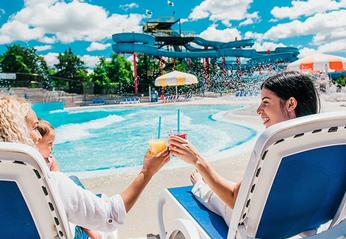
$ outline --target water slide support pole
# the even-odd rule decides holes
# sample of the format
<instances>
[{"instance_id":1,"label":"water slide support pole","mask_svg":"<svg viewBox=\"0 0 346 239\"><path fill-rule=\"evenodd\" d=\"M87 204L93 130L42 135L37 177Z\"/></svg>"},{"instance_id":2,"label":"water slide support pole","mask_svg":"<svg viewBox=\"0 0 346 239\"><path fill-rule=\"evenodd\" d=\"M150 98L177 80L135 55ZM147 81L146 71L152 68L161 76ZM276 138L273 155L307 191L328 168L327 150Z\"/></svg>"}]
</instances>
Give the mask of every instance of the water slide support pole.
<instances>
[{"instance_id":1,"label":"water slide support pole","mask_svg":"<svg viewBox=\"0 0 346 239\"><path fill-rule=\"evenodd\" d=\"M135 94L139 93L138 92L138 85L137 70L136 55L135 51L133 54L133 58L134 74L134 86Z\"/></svg>"}]
</instances>

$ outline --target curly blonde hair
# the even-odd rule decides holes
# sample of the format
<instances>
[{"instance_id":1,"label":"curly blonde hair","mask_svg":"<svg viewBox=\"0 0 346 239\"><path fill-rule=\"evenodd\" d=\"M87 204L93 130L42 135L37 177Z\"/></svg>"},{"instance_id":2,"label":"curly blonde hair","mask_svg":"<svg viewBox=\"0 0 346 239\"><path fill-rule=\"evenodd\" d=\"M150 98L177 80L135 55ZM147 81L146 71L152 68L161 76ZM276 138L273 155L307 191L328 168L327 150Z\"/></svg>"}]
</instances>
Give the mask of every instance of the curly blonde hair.
<instances>
[{"instance_id":1,"label":"curly blonde hair","mask_svg":"<svg viewBox=\"0 0 346 239\"><path fill-rule=\"evenodd\" d=\"M34 146L34 143L30 136L29 131L27 125L27 117L31 109L31 104L23 99L14 96L2 95L0 93L0 142L13 142L26 144Z\"/></svg>"}]
</instances>

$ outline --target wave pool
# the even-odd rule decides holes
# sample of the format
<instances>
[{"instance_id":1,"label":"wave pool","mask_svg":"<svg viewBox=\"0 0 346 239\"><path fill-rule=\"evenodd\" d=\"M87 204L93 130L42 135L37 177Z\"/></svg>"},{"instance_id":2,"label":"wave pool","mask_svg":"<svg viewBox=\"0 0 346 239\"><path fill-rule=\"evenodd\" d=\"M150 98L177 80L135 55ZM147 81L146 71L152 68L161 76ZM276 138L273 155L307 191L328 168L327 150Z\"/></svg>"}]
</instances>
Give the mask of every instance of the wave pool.
<instances>
[{"instance_id":1,"label":"wave pool","mask_svg":"<svg viewBox=\"0 0 346 239\"><path fill-rule=\"evenodd\" d=\"M141 166L147 147L147 141L157 135L157 125L159 116L162 116L162 137L167 137L169 133L177 128L177 109L181 110L181 129L187 132L188 138L203 155L211 159L216 157L222 153L229 150L233 147L247 141L257 134L253 129L243 126L217 120L215 116L223 112L238 109L242 106L216 105L178 106L167 106L116 107L102 108L81 108L77 110L61 110L46 112L37 112L38 116L48 121L55 127L57 137L53 153L59 164L61 170L65 172L76 172ZM181 160L173 159L171 164L181 165Z\"/></svg>"}]
</instances>

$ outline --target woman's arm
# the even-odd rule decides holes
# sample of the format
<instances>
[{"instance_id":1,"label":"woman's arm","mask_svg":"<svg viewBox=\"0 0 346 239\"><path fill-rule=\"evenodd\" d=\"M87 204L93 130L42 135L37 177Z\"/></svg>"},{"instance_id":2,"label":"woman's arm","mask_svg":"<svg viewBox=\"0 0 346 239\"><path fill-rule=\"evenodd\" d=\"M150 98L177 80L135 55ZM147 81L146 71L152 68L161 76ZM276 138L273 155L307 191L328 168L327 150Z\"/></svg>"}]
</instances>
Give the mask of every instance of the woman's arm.
<instances>
[{"instance_id":1,"label":"woman's arm","mask_svg":"<svg viewBox=\"0 0 346 239\"><path fill-rule=\"evenodd\" d=\"M134 204L145 187L153 176L169 159L169 152L167 150L151 158L147 153L144 159L143 167L140 173L136 178L120 195L118 194L108 197L104 195L100 198L93 193L78 186L69 178L61 172L51 172L50 178L55 184L63 204L68 220L77 225L92 229L106 232L115 230L119 224L123 224L125 219L126 214Z\"/></svg>"},{"instance_id":2,"label":"woman's arm","mask_svg":"<svg viewBox=\"0 0 346 239\"><path fill-rule=\"evenodd\" d=\"M155 156L149 156L149 152L145 155L144 160L143 167L139 174L135 179L121 194L121 196L124 202L125 207L127 212L132 208L139 196L152 177L165 163L169 161L169 153L168 149Z\"/></svg>"},{"instance_id":3,"label":"woman's arm","mask_svg":"<svg viewBox=\"0 0 346 239\"><path fill-rule=\"evenodd\" d=\"M188 141L177 136L170 136L170 150L173 155L179 157L185 161L195 166L198 170L202 176L204 180L209 186L229 207L234 208L235 201L237 197L240 187L241 183L231 184L216 172L204 158L200 156L196 149Z\"/></svg>"}]
</instances>

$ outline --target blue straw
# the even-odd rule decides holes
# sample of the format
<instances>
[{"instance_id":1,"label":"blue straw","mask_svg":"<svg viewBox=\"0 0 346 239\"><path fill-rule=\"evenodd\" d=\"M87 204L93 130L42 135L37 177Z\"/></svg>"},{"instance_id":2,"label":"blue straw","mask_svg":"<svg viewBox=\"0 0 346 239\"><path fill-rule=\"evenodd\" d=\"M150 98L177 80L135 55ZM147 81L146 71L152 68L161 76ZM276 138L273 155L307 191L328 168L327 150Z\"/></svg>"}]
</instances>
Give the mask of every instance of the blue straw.
<instances>
[{"instance_id":1,"label":"blue straw","mask_svg":"<svg viewBox=\"0 0 346 239\"><path fill-rule=\"evenodd\" d=\"M161 116L159 116L158 130L158 135L157 136L159 140L160 138L161 124Z\"/></svg>"},{"instance_id":2,"label":"blue straw","mask_svg":"<svg viewBox=\"0 0 346 239\"><path fill-rule=\"evenodd\" d=\"M180 109L178 109L177 116L177 130L179 134L180 131Z\"/></svg>"}]
</instances>

